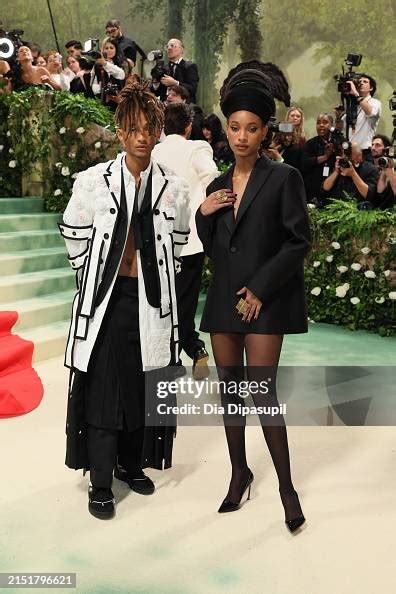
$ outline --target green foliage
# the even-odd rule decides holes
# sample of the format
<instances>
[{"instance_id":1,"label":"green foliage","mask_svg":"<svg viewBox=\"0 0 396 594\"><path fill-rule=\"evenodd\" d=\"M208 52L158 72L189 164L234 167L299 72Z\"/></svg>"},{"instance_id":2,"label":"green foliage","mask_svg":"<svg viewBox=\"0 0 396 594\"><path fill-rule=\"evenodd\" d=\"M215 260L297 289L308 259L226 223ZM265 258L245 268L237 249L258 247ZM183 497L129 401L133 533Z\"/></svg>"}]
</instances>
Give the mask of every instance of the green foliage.
<instances>
[{"instance_id":1,"label":"green foliage","mask_svg":"<svg viewBox=\"0 0 396 594\"><path fill-rule=\"evenodd\" d=\"M54 92L32 87L25 91L6 96L0 95L0 112L2 116L0 127L0 145L5 153L10 153L10 162L16 165L11 169L8 160L2 158L0 169L1 182L0 193L4 196L21 196L21 176L36 175L37 180L46 179L46 208L51 211L60 212L64 210L70 196L73 182L78 172L106 159L106 151L110 141L98 140L97 136L91 134L89 142L86 138L87 130L93 123L114 130L113 114L98 101L65 92Z\"/></svg>"}]
</instances>

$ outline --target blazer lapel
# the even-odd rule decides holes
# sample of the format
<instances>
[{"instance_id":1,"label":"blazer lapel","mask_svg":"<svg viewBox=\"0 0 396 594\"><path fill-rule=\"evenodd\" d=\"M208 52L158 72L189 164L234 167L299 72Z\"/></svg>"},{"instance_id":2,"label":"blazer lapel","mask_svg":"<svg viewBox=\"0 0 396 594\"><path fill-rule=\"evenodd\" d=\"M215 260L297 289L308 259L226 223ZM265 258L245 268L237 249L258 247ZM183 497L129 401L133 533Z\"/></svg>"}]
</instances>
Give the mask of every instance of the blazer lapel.
<instances>
[{"instance_id":1,"label":"blazer lapel","mask_svg":"<svg viewBox=\"0 0 396 594\"><path fill-rule=\"evenodd\" d=\"M233 229L234 233L244 215L254 200L262 186L265 184L272 170L269 162L267 158L262 157L257 161L255 166L252 171L246 187L245 192L241 201Z\"/></svg>"},{"instance_id":2,"label":"blazer lapel","mask_svg":"<svg viewBox=\"0 0 396 594\"><path fill-rule=\"evenodd\" d=\"M115 160L110 163L107 169L103 175L107 186L118 212L120 208L121 196L121 169L124 156L123 154L119 154ZM126 216L126 212L122 213Z\"/></svg>"},{"instance_id":3,"label":"blazer lapel","mask_svg":"<svg viewBox=\"0 0 396 594\"><path fill-rule=\"evenodd\" d=\"M152 211L156 208L159 201L168 183L168 179L166 178L164 170L155 162L153 162L152 169L152 195L151 199L152 207Z\"/></svg>"},{"instance_id":4,"label":"blazer lapel","mask_svg":"<svg viewBox=\"0 0 396 594\"><path fill-rule=\"evenodd\" d=\"M231 235L233 232L235 223L234 216L234 210L232 206L224 208L225 212L222 213L223 219ZM235 166L234 163L227 172L226 176L221 184L221 189L228 189L232 190L232 178Z\"/></svg>"}]
</instances>

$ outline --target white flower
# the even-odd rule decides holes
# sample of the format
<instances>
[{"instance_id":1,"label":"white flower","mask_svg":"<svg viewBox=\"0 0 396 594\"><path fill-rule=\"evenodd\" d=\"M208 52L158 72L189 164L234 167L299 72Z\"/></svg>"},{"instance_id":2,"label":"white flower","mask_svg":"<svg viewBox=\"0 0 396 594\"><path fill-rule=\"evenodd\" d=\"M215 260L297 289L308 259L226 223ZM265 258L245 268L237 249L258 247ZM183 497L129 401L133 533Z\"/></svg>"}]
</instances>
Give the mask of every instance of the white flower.
<instances>
[{"instance_id":1,"label":"white flower","mask_svg":"<svg viewBox=\"0 0 396 594\"><path fill-rule=\"evenodd\" d=\"M326 261L330 263L331 262L333 261L333 255L330 255L326 257Z\"/></svg>"},{"instance_id":2,"label":"white flower","mask_svg":"<svg viewBox=\"0 0 396 594\"><path fill-rule=\"evenodd\" d=\"M339 266L338 265L337 269L341 274L346 272L348 269L348 267L343 265Z\"/></svg>"},{"instance_id":3,"label":"white flower","mask_svg":"<svg viewBox=\"0 0 396 594\"><path fill-rule=\"evenodd\" d=\"M58 196L62 194L62 190L60 189L56 189L54 192L54 196Z\"/></svg>"},{"instance_id":4,"label":"white flower","mask_svg":"<svg viewBox=\"0 0 396 594\"><path fill-rule=\"evenodd\" d=\"M64 134L66 133L66 129L65 127L61 127L59 130L59 134Z\"/></svg>"},{"instance_id":5,"label":"white flower","mask_svg":"<svg viewBox=\"0 0 396 594\"><path fill-rule=\"evenodd\" d=\"M396 300L396 291L393 291L388 294L389 298L389 299L394 300Z\"/></svg>"},{"instance_id":6,"label":"white flower","mask_svg":"<svg viewBox=\"0 0 396 594\"><path fill-rule=\"evenodd\" d=\"M78 134L82 134L86 131L85 130L83 127L78 127L76 130L76 133Z\"/></svg>"},{"instance_id":7,"label":"white flower","mask_svg":"<svg viewBox=\"0 0 396 594\"><path fill-rule=\"evenodd\" d=\"M371 270L368 270L364 272L364 274L366 277L367 278L374 278L376 277L376 273L375 272Z\"/></svg>"},{"instance_id":8,"label":"white flower","mask_svg":"<svg viewBox=\"0 0 396 594\"><path fill-rule=\"evenodd\" d=\"M359 271L362 267L360 263L355 262L351 264L351 269L356 270L354 271Z\"/></svg>"},{"instance_id":9,"label":"white flower","mask_svg":"<svg viewBox=\"0 0 396 594\"><path fill-rule=\"evenodd\" d=\"M316 208L315 204L311 203L308 203L307 205L308 209L314 209Z\"/></svg>"},{"instance_id":10,"label":"white flower","mask_svg":"<svg viewBox=\"0 0 396 594\"><path fill-rule=\"evenodd\" d=\"M76 154L72 152L71 152L68 154L69 158L74 159L76 156Z\"/></svg>"},{"instance_id":11,"label":"white flower","mask_svg":"<svg viewBox=\"0 0 396 594\"><path fill-rule=\"evenodd\" d=\"M326 288L327 290L330 289L330 285L327 285Z\"/></svg>"},{"instance_id":12,"label":"white flower","mask_svg":"<svg viewBox=\"0 0 396 594\"><path fill-rule=\"evenodd\" d=\"M15 168L16 166L16 162L17 161L13 160L9 162L9 167L11 168Z\"/></svg>"},{"instance_id":13,"label":"white flower","mask_svg":"<svg viewBox=\"0 0 396 594\"><path fill-rule=\"evenodd\" d=\"M315 296L318 296L321 292L321 288L319 287L315 287L311 290L311 294Z\"/></svg>"},{"instance_id":14,"label":"white flower","mask_svg":"<svg viewBox=\"0 0 396 594\"><path fill-rule=\"evenodd\" d=\"M315 267L315 268L320 266L321 264L321 262L319 261L314 261L313 263L313 267Z\"/></svg>"},{"instance_id":15,"label":"white flower","mask_svg":"<svg viewBox=\"0 0 396 594\"><path fill-rule=\"evenodd\" d=\"M70 174L69 168L67 166L63 166L61 170L61 174L64 176L69 176Z\"/></svg>"},{"instance_id":16,"label":"white flower","mask_svg":"<svg viewBox=\"0 0 396 594\"><path fill-rule=\"evenodd\" d=\"M350 300L350 302L354 305L358 305L356 304L360 303L360 299L357 297L352 297Z\"/></svg>"},{"instance_id":17,"label":"white flower","mask_svg":"<svg viewBox=\"0 0 396 594\"><path fill-rule=\"evenodd\" d=\"M101 143L102 142L98 141L94 143L96 144L94 145L96 149L99 149L101 147Z\"/></svg>"},{"instance_id":18,"label":"white flower","mask_svg":"<svg viewBox=\"0 0 396 594\"><path fill-rule=\"evenodd\" d=\"M345 284L336 287L336 296L340 298L344 298L345 297L347 292L349 289L349 284L347 283L343 283Z\"/></svg>"},{"instance_id":19,"label":"white flower","mask_svg":"<svg viewBox=\"0 0 396 594\"><path fill-rule=\"evenodd\" d=\"M0 145L0 152L2 152L4 148L4 145Z\"/></svg>"},{"instance_id":20,"label":"white flower","mask_svg":"<svg viewBox=\"0 0 396 594\"><path fill-rule=\"evenodd\" d=\"M384 271L383 272L383 273L385 277L389 277L390 273L390 270L386 270Z\"/></svg>"},{"instance_id":21,"label":"white flower","mask_svg":"<svg viewBox=\"0 0 396 594\"><path fill-rule=\"evenodd\" d=\"M62 163L61 162L57 162L56 164L55 162L55 166L58 168L62 167Z\"/></svg>"},{"instance_id":22,"label":"white flower","mask_svg":"<svg viewBox=\"0 0 396 594\"><path fill-rule=\"evenodd\" d=\"M372 250L368 247L363 247L362 249L361 247L361 252L365 255L369 254L371 251Z\"/></svg>"},{"instance_id":23,"label":"white flower","mask_svg":"<svg viewBox=\"0 0 396 594\"><path fill-rule=\"evenodd\" d=\"M10 155L11 154L15 153L14 152L14 151L11 147L9 150Z\"/></svg>"},{"instance_id":24,"label":"white flower","mask_svg":"<svg viewBox=\"0 0 396 594\"><path fill-rule=\"evenodd\" d=\"M382 297L377 297L376 296L375 301L377 304L381 304L384 303L385 299L385 298L381 296Z\"/></svg>"},{"instance_id":25,"label":"white flower","mask_svg":"<svg viewBox=\"0 0 396 594\"><path fill-rule=\"evenodd\" d=\"M11 136L11 132L8 130L6 134L7 137L10 137Z\"/></svg>"},{"instance_id":26,"label":"white flower","mask_svg":"<svg viewBox=\"0 0 396 594\"><path fill-rule=\"evenodd\" d=\"M340 245L338 242L332 242L331 245L333 248L333 249L337 250L340 249L341 246Z\"/></svg>"}]
</instances>

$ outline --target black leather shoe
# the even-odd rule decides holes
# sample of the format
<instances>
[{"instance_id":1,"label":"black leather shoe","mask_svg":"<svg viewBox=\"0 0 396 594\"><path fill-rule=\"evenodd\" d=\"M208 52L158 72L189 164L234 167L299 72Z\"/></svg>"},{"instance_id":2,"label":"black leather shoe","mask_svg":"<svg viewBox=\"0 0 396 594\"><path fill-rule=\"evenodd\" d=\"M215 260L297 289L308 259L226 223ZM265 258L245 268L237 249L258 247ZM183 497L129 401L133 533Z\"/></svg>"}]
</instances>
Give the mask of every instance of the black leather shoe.
<instances>
[{"instance_id":1,"label":"black leather shoe","mask_svg":"<svg viewBox=\"0 0 396 594\"><path fill-rule=\"evenodd\" d=\"M116 465L114 472L114 477L122 481L127 483L132 490L140 494L147 495L153 494L155 490L155 486L153 482L142 470L135 476L131 477L123 467Z\"/></svg>"},{"instance_id":2,"label":"black leather shoe","mask_svg":"<svg viewBox=\"0 0 396 594\"><path fill-rule=\"evenodd\" d=\"M249 475L247 481L243 487L239 501L235 502L229 501L231 500L224 499L219 509L218 508L218 513L225 513L234 511L238 510L241 506L241 501L244 494L248 489L248 496L246 501L250 499L251 485L254 479L253 473L249 469Z\"/></svg>"},{"instance_id":3,"label":"black leather shoe","mask_svg":"<svg viewBox=\"0 0 396 594\"><path fill-rule=\"evenodd\" d=\"M109 519L113 517L115 512L115 502L113 493L110 488L97 488L91 485L88 492L89 500L88 508L90 513L97 518L102 519Z\"/></svg>"},{"instance_id":4,"label":"black leather shoe","mask_svg":"<svg viewBox=\"0 0 396 594\"><path fill-rule=\"evenodd\" d=\"M195 352L193 360L192 374L194 380L199 381L209 377L210 373L208 366L208 362L209 356L205 348L201 348Z\"/></svg>"}]
</instances>

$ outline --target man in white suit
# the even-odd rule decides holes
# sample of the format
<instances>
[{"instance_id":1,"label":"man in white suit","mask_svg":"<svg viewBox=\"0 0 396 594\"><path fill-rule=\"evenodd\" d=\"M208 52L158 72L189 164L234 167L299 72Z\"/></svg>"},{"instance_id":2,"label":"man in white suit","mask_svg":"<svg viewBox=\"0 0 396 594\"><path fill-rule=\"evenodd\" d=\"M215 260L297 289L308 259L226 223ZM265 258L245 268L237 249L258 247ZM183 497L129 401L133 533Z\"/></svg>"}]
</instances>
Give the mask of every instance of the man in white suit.
<instances>
[{"instance_id":1,"label":"man in white suit","mask_svg":"<svg viewBox=\"0 0 396 594\"><path fill-rule=\"evenodd\" d=\"M163 124L163 107L144 85L133 83L123 88L116 114L117 134L125 152L118 155L115 161L100 164L78 174L71 198L59 227L66 242L71 265L76 272L78 290L74 300L65 363L73 371L73 386L68 398L66 464L72 468L90 469L89 510L92 515L104 519L114 516L114 498L111 488L113 476L128 483L132 490L142 494L151 494L155 486L141 468L148 466L159 468L170 466L174 431L170 428L145 427L145 371L166 366L175 361L178 337L175 273L180 267L179 254L189 235L188 186L174 174L151 159L151 153Z\"/></svg>"},{"instance_id":2,"label":"man in white suit","mask_svg":"<svg viewBox=\"0 0 396 594\"><path fill-rule=\"evenodd\" d=\"M179 176L187 181L190 191L190 235L187 245L183 247L181 254L182 258L182 264L181 271L176 280L176 288L179 319L179 348L184 350L193 361L193 375L195 379L204 379L209 373L207 365L208 357L204 342L199 338L199 334L195 329L194 321L199 295L204 257L203 247L196 230L195 219L195 214L206 196L205 191L210 182L219 174L217 167L213 159L213 150L206 141L194 140L189 140L192 128L193 111L189 105L183 103L167 105L165 112L165 121L164 130L166 137L164 141L156 145L153 151L153 155L157 162L170 168Z\"/></svg>"}]
</instances>

